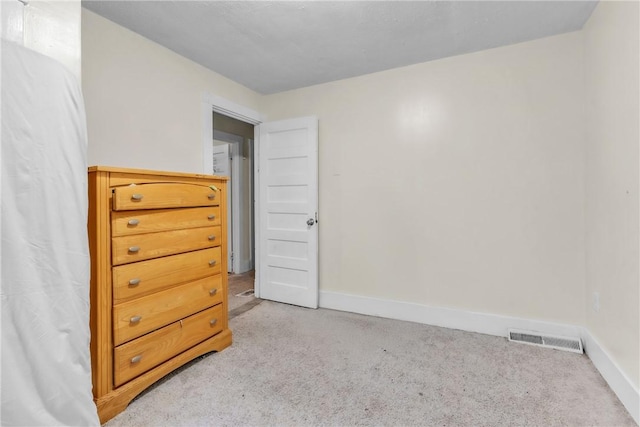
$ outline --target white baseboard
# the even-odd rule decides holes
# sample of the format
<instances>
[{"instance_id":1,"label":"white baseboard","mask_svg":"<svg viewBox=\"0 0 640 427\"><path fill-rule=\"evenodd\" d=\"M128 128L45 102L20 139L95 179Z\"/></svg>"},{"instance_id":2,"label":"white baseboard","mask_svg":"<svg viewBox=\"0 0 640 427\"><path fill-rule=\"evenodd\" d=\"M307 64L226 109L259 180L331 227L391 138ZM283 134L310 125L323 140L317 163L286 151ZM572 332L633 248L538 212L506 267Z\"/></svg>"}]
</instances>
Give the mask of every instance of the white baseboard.
<instances>
[{"instance_id":1,"label":"white baseboard","mask_svg":"<svg viewBox=\"0 0 640 427\"><path fill-rule=\"evenodd\" d=\"M431 325L503 337L507 337L509 328L535 331L543 334L581 338L586 353L634 419L639 425L639 396L638 391L610 357L585 328L579 326L484 313L430 306L405 302L373 298L335 292L319 291L319 306L323 308Z\"/></svg>"},{"instance_id":2,"label":"white baseboard","mask_svg":"<svg viewBox=\"0 0 640 427\"><path fill-rule=\"evenodd\" d=\"M582 328L577 326L484 313L431 306L419 304L365 297L341 293L321 291L319 297L319 307L407 321L497 336L507 337L509 328L535 331L551 335L575 337L581 336Z\"/></svg>"},{"instance_id":3,"label":"white baseboard","mask_svg":"<svg viewBox=\"0 0 640 427\"><path fill-rule=\"evenodd\" d=\"M634 419L636 423L640 425L640 392L632 383L607 352L585 327L581 335L585 352L622 403Z\"/></svg>"}]
</instances>

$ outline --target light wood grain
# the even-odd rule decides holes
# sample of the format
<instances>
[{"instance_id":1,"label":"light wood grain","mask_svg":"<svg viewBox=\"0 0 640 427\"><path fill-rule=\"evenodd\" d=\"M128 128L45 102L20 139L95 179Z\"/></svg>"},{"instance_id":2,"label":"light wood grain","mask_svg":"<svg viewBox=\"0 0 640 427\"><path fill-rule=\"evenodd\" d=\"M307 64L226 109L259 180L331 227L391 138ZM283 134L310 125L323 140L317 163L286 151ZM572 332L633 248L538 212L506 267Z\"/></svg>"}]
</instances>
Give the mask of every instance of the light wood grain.
<instances>
[{"instance_id":1,"label":"light wood grain","mask_svg":"<svg viewBox=\"0 0 640 427\"><path fill-rule=\"evenodd\" d=\"M150 175L127 174L111 173L110 176L110 186L111 188L127 186L133 184L139 185L140 184L147 184L163 182L168 182L188 184L197 184L201 185L204 181L200 178L195 178L193 175L189 177L178 176L169 178L164 176ZM218 179L221 178L227 179L227 177L216 177L216 180L206 180L211 183L220 182Z\"/></svg>"},{"instance_id":2,"label":"light wood grain","mask_svg":"<svg viewBox=\"0 0 640 427\"><path fill-rule=\"evenodd\" d=\"M222 331L223 305L219 305L186 318L132 341L115 348L114 355L115 385L118 386L165 361L198 343Z\"/></svg>"},{"instance_id":3,"label":"light wood grain","mask_svg":"<svg viewBox=\"0 0 640 427\"><path fill-rule=\"evenodd\" d=\"M227 181L221 181L216 184L219 190L221 199L221 207L222 223L223 230L226 230L229 225L229 219L227 216L228 210L226 206L228 186ZM228 250L227 232L226 231L222 233L222 258L221 256L222 264L222 271L226 273L229 271L227 263L228 263L228 256L226 255ZM225 290L223 303L228 312L228 274L223 274L222 277L223 283L222 285ZM224 328L228 329L228 316L225 316L224 320Z\"/></svg>"},{"instance_id":4,"label":"light wood grain","mask_svg":"<svg viewBox=\"0 0 640 427\"><path fill-rule=\"evenodd\" d=\"M105 395L94 398L98 411L99 418L101 423L105 423L112 418L124 410L131 400L132 400L142 391L169 373L197 357L212 351L221 351L232 344L232 333L229 329L225 329L220 333L166 361L166 362L139 376L117 388Z\"/></svg>"},{"instance_id":5,"label":"light wood grain","mask_svg":"<svg viewBox=\"0 0 640 427\"><path fill-rule=\"evenodd\" d=\"M129 236L113 237L112 242L112 261L114 265L124 264L181 253L194 250L204 249L209 247L220 246L222 242L222 234L220 226L178 230Z\"/></svg>"},{"instance_id":6,"label":"light wood grain","mask_svg":"<svg viewBox=\"0 0 640 427\"><path fill-rule=\"evenodd\" d=\"M100 396L109 392L112 387L111 373L112 369L112 326L111 322L112 296L110 266L110 224L109 220L110 204L110 192L107 185L108 179L108 174L103 172L95 172L88 175L89 202L88 219L89 246L91 259L90 305L90 327L92 339L90 343L92 366L92 376L94 396Z\"/></svg>"},{"instance_id":7,"label":"light wood grain","mask_svg":"<svg viewBox=\"0 0 640 427\"><path fill-rule=\"evenodd\" d=\"M118 345L209 307L222 302L224 292L222 288L221 276L217 275L198 280L163 291L114 306L113 311L114 344ZM132 321L133 318L140 318L140 321Z\"/></svg>"},{"instance_id":8,"label":"light wood grain","mask_svg":"<svg viewBox=\"0 0 640 427\"><path fill-rule=\"evenodd\" d=\"M220 225L222 220L219 206L211 207L179 209L152 210L134 211L125 211L113 212L111 221L112 235L114 237L172 230Z\"/></svg>"},{"instance_id":9,"label":"light wood grain","mask_svg":"<svg viewBox=\"0 0 640 427\"><path fill-rule=\"evenodd\" d=\"M88 167L88 172L109 172L108 176L113 177L137 177L142 177L155 179L164 182L174 181L174 178L181 178L200 181L198 182L209 181L225 181L229 179L227 176L222 176L203 174L198 174L174 171L164 171L134 168L127 168L99 165L96 165ZM110 185L113 186L113 181L110 181Z\"/></svg>"},{"instance_id":10,"label":"light wood grain","mask_svg":"<svg viewBox=\"0 0 640 427\"><path fill-rule=\"evenodd\" d=\"M136 395L166 374L196 357L210 351L219 351L232 344L231 333L228 328L226 209L226 177L105 167L98 166L89 168L89 209L88 228L91 257L91 290L90 295L91 355L94 398L102 424L125 408ZM155 319L159 329L175 321L184 325L185 318L214 306L222 312L215 326L222 331L200 343L194 342L207 337L189 333L190 343L183 345L184 350L173 357L169 355L176 351L158 343L153 345L168 349L163 358L170 357L149 370L128 380L119 379L116 386L114 363L115 359L114 328L125 307L149 310L143 320ZM113 209L125 204L127 190L142 188L146 182L151 189L153 209L145 208L119 212ZM182 214L176 212L198 209L219 209L219 226L196 227L190 219L194 212ZM150 229L139 227L144 233L134 235L122 230L118 222L129 214L140 215L142 211L149 214L144 220L151 219ZM132 254L122 258L127 261L117 267L115 254L122 257L122 250L115 250L112 246L129 251L129 244L142 246L151 243L152 250L140 247L145 256L134 258ZM217 188L213 203L189 202L189 198L211 193L211 184ZM140 286L141 292L128 294L129 279L141 278L131 289ZM114 201L116 194L125 194L121 205ZM203 262L216 261L216 266L202 268ZM209 295L212 282L217 290L215 295ZM186 204L181 193L189 193ZM201 298L203 289L210 300ZM137 245L125 239L136 238ZM214 236L213 245L209 239L210 234ZM134 187L128 187L132 183L139 184Z\"/></svg>"},{"instance_id":11,"label":"light wood grain","mask_svg":"<svg viewBox=\"0 0 640 427\"><path fill-rule=\"evenodd\" d=\"M156 259L118 266L113 268L113 300L115 305L129 300L154 293L164 289L205 277L220 274L222 270L221 255L221 247L207 249ZM210 265L212 260L214 264Z\"/></svg>"},{"instance_id":12,"label":"light wood grain","mask_svg":"<svg viewBox=\"0 0 640 427\"><path fill-rule=\"evenodd\" d=\"M113 202L113 207L114 211L131 210L156 209L207 206L219 205L220 199L218 192L206 185L177 183L152 183L132 186L118 187L114 189Z\"/></svg>"}]
</instances>

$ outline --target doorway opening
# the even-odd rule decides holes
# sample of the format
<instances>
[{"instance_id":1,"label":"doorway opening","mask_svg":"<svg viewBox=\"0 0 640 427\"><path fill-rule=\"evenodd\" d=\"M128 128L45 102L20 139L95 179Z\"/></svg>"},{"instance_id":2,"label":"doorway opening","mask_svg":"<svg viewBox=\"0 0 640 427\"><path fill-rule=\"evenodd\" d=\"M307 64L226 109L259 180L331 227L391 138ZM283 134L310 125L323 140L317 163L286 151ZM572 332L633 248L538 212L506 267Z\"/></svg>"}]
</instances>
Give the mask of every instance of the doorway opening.
<instances>
[{"instance_id":1,"label":"doorway opening","mask_svg":"<svg viewBox=\"0 0 640 427\"><path fill-rule=\"evenodd\" d=\"M207 173L213 173L214 112L220 114L215 122L219 123L223 116L254 126L254 144L249 143L254 157L254 188L253 263L255 267L254 292L257 304L264 299L317 309L319 300L318 277L318 158L318 117L309 116L266 122L261 114L251 109L214 95L204 93L201 104L203 131L203 170ZM228 150L233 150L233 143L228 143ZM231 310L230 317L235 310Z\"/></svg>"},{"instance_id":2,"label":"doorway opening","mask_svg":"<svg viewBox=\"0 0 640 427\"><path fill-rule=\"evenodd\" d=\"M230 177L227 194L228 241L228 271L229 275L228 298L230 314L239 307L255 302L255 201L254 178L255 153L254 140L254 125L219 113L214 111L212 120L213 126L213 156L212 160L213 166L211 173Z\"/></svg>"}]
</instances>

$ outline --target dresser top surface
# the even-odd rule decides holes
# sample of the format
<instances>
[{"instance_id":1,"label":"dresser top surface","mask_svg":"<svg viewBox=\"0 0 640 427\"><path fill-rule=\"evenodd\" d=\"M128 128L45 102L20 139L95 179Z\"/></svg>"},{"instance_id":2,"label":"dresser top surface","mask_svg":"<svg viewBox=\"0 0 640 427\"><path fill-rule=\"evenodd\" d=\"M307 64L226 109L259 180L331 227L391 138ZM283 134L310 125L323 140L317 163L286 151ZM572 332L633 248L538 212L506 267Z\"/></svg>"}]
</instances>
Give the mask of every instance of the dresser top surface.
<instances>
[{"instance_id":1,"label":"dresser top surface","mask_svg":"<svg viewBox=\"0 0 640 427\"><path fill-rule=\"evenodd\" d=\"M103 172L120 173L142 175L158 175L176 177L183 177L211 179L224 180L229 180L229 177L225 176L189 173L169 171L164 171L144 169L126 168L106 166L91 166L87 169L89 173L94 172Z\"/></svg>"}]
</instances>

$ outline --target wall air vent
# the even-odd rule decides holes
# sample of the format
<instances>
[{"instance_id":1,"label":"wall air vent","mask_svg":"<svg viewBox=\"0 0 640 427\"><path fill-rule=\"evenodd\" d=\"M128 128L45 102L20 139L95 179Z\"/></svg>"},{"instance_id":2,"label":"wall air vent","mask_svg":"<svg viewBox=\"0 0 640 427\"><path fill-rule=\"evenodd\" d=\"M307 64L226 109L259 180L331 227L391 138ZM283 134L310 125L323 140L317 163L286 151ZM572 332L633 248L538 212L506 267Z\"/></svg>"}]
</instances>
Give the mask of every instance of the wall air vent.
<instances>
[{"instance_id":1,"label":"wall air vent","mask_svg":"<svg viewBox=\"0 0 640 427\"><path fill-rule=\"evenodd\" d=\"M583 354L583 347L580 338L556 336L541 334L533 331L529 331L510 329L508 332L508 337L509 341L522 343L573 352Z\"/></svg>"}]
</instances>

